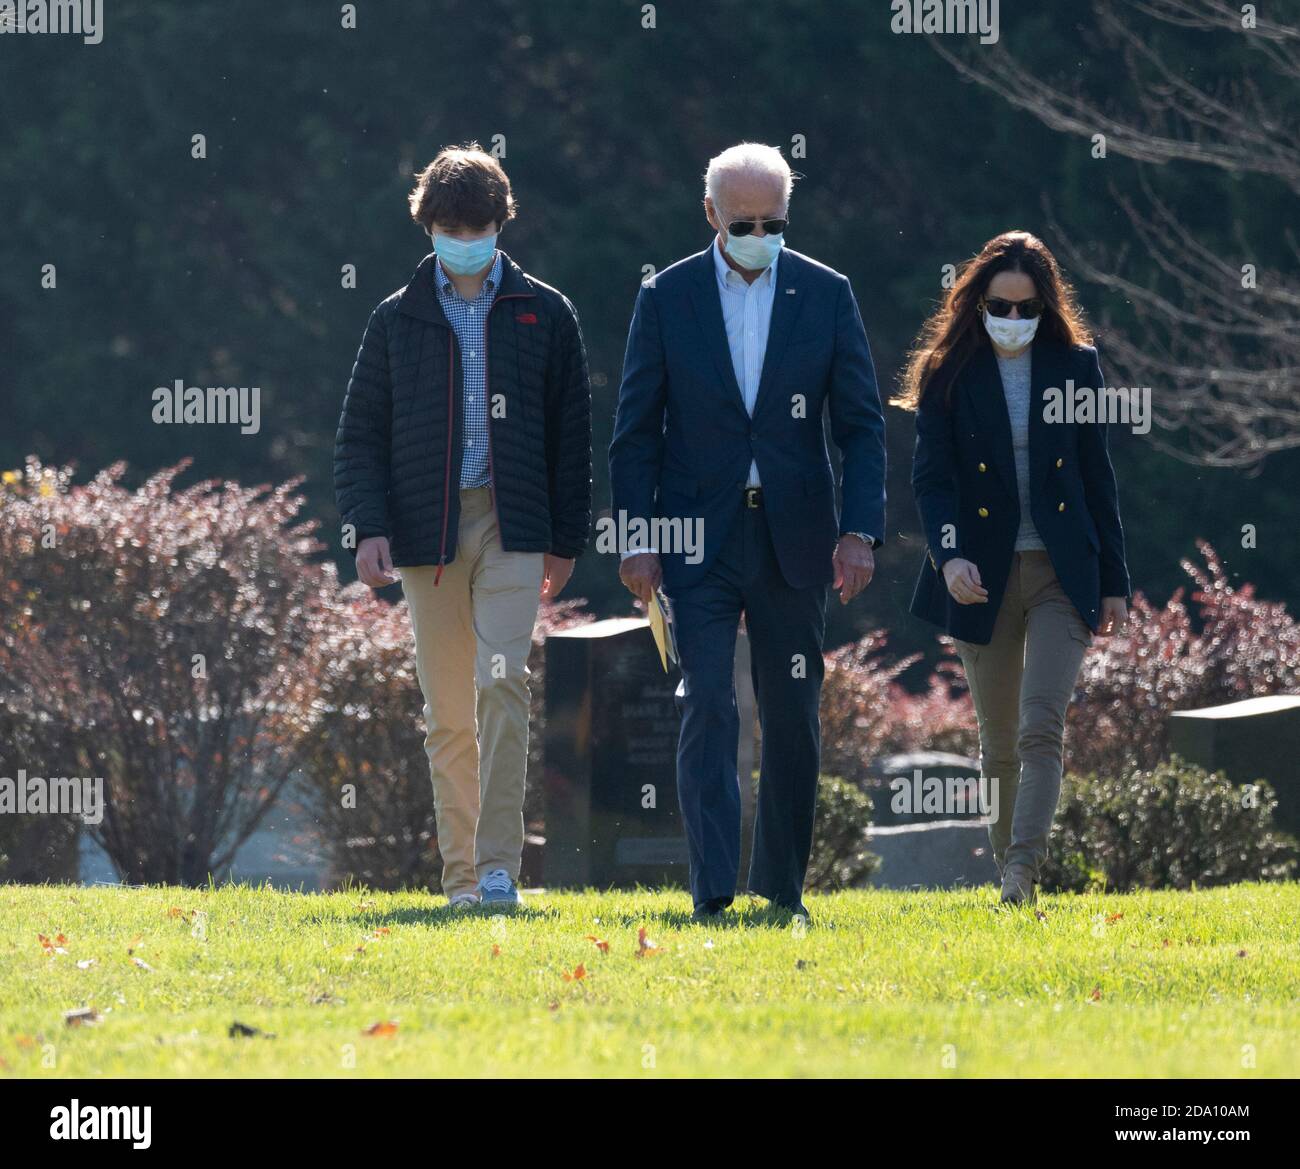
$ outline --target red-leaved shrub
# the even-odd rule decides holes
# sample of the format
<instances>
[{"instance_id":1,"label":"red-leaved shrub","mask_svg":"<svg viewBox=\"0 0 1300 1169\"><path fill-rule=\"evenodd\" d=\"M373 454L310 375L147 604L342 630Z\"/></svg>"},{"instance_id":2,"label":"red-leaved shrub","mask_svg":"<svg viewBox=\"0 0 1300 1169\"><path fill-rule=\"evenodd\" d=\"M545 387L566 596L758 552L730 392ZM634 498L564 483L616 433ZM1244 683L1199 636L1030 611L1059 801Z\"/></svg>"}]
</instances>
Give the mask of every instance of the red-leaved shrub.
<instances>
[{"instance_id":1,"label":"red-leaved shrub","mask_svg":"<svg viewBox=\"0 0 1300 1169\"><path fill-rule=\"evenodd\" d=\"M103 778L106 808L93 834L128 883L199 883L228 866L240 844L255 830L295 770L300 739L298 712L311 704L313 682L300 667L312 635L320 578L314 527L297 519L302 503L293 482L271 489L205 481L180 491L173 484L185 463L157 473L134 492L120 485L125 469L120 463L75 487L69 469L46 468L31 459L23 473L7 472L0 490L0 700L9 721L25 724L31 758L14 757L15 740L0 741L0 772Z\"/></svg>"},{"instance_id":2,"label":"red-leaved shrub","mask_svg":"<svg viewBox=\"0 0 1300 1169\"><path fill-rule=\"evenodd\" d=\"M1213 548L1205 541L1197 543L1206 568L1184 561L1183 568L1196 584L1190 598L1197 607L1195 621L1178 590L1163 607L1155 607L1140 593L1134 596L1128 634L1097 640L1085 659L1070 712L1067 736L1067 764L1073 772L1120 776L1137 769L1151 769L1168 755L1169 715L1176 710L1202 708L1256 696L1300 692L1300 629L1282 604L1258 600L1251 585L1233 589Z\"/></svg>"}]
</instances>

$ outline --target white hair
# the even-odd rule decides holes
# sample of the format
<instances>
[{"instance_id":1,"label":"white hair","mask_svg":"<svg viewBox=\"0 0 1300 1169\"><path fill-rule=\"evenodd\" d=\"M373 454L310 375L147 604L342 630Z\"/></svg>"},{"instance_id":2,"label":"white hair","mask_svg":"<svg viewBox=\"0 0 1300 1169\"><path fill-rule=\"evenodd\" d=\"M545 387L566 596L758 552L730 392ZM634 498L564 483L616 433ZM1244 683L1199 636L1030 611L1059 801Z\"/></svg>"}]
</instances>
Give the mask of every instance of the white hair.
<instances>
[{"instance_id":1,"label":"white hair","mask_svg":"<svg viewBox=\"0 0 1300 1169\"><path fill-rule=\"evenodd\" d=\"M759 143L747 142L728 148L710 160L705 175L705 192L716 208L720 203L719 191L724 179L732 175L768 175L781 181L783 188L783 201L788 204L792 191L794 176L788 163L777 148Z\"/></svg>"}]
</instances>

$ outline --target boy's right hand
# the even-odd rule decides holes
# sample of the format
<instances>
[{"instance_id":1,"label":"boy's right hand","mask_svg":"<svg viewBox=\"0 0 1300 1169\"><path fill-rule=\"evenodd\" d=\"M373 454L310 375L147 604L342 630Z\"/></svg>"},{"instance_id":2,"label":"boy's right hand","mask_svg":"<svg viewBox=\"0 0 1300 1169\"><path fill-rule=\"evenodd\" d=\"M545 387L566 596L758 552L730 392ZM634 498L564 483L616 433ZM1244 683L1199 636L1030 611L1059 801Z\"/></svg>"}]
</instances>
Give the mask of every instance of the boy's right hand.
<instances>
[{"instance_id":1,"label":"boy's right hand","mask_svg":"<svg viewBox=\"0 0 1300 1169\"><path fill-rule=\"evenodd\" d=\"M361 541L356 556L356 564L358 575L361 581L370 587L378 589L388 586L397 580L392 564L388 538L382 537L369 537Z\"/></svg>"}]
</instances>

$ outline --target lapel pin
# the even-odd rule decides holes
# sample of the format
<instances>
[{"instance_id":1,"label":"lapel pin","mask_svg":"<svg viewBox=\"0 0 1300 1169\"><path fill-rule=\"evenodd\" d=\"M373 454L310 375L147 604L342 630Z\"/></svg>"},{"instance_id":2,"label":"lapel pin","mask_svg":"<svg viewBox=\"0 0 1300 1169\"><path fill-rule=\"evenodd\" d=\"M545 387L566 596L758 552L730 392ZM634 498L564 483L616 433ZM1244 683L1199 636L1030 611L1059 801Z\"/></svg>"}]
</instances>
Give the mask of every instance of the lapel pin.
<instances>
[{"instance_id":1,"label":"lapel pin","mask_svg":"<svg viewBox=\"0 0 1300 1169\"><path fill-rule=\"evenodd\" d=\"M796 293L796 289L792 288L787 288L785 291L787 295L793 295Z\"/></svg>"}]
</instances>

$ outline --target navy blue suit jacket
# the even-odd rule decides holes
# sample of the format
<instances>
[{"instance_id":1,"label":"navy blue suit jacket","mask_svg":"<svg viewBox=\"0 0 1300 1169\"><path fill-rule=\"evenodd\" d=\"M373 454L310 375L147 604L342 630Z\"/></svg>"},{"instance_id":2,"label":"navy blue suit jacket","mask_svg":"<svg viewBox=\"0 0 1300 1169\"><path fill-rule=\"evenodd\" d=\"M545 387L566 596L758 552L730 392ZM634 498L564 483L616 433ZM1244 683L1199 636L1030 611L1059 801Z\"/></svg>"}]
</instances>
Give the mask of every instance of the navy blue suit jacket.
<instances>
[{"instance_id":1,"label":"navy blue suit jacket","mask_svg":"<svg viewBox=\"0 0 1300 1169\"><path fill-rule=\"evenodd\" d=\"M996 358L986 342L954 379L949 405L936 385L919 406L912 481L928 547L912 601L911 613L944 628L950 635L975 644L989 643L1007 581L1020 521L1020 507L1009 417ZM1068 378L1078 387L1097 389L1105 385L1095 347L1071 347L1043 337L1032 344L1029 422L1030 500L1032 519L1066 595L1092 630L1098 629L1101 596L1128 597L1130 590L1114 472L1109 455L1106 424L1046 420L1044 394L1050 388L1065 389ZM974 562L989 596L986 604L961 605L950 596L941 569L955 556Z\"/></svg>"},{"instance_id":2,"label":"navy blue suit jacket","mask_svg":"<svg viewBox=\"0 0 1300 1169\"><path fill-rule=\"evenodd\" d=\"M711 248L675 263L641 286L630 328L609 460L614 519L687 518L703 520L703 557L691 565L680 552L661 555L666 588L688 586L703 577L739 514L751 460L757 464L770 531L783 576L793 588L829 583L833 575L832 553L841 532L864 532L880 543L884 535L885 457L883 413L866 335L849 282L842 274L787 248L780 252L768 342L752 419L747 413L727 341ZM834 478L823 429L823 408L829 409L832 436L842 455L842 511L837 513Z\"/></svg>"}]
</instances>

